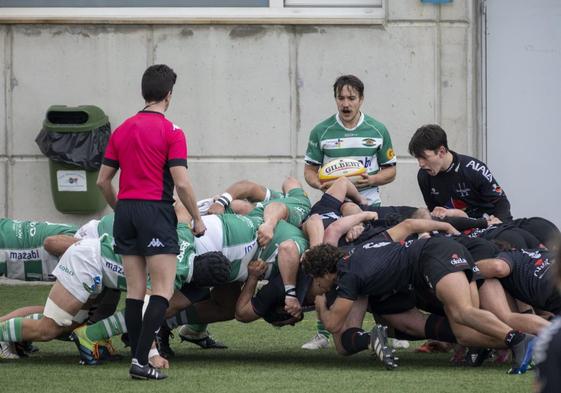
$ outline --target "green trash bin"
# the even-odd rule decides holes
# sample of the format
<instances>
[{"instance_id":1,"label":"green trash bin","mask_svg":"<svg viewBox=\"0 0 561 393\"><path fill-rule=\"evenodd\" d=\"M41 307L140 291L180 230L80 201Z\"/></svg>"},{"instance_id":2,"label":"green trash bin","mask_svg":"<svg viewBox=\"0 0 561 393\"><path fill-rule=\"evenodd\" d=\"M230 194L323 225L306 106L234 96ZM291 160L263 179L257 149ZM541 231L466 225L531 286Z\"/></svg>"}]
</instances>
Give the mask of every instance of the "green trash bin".
<instances>
[{"instance_id":1,"label":"green trash bin","mask_svg":"<svg viewBox=\"0 0 561 393\"><path fill-rule=\"evenodd\" d=\"M51 189L54 203L57 210L63 213L82 214L95 213L105 208L106 202L104 198L96 184L97 177L105 149L111 132L110 124L106 115L101 109L95 106L88 105L73 107L57 105L49 108L43 123L43 127L36 140L41 150L49 159Z\"/></svg>"}]
</instances>

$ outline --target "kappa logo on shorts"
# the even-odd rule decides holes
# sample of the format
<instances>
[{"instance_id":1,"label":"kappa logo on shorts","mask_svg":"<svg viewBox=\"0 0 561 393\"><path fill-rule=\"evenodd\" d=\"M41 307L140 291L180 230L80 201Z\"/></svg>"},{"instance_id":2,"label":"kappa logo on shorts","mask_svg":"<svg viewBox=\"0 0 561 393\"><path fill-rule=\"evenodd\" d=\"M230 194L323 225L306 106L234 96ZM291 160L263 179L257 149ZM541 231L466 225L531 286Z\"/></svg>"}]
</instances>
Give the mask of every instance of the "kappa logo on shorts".
<instances>
[{"instance_id":1,"label":"kappa logo on shorts","mask_svg":"<svg viewBox=\"0 0 561 393\"><path fill-rule=\"evenodd\" d=\"M152 238L151 242L146 246L149 247L165 247L163 243L161 242L159 238Z\"/></svg>"}]
</instances>

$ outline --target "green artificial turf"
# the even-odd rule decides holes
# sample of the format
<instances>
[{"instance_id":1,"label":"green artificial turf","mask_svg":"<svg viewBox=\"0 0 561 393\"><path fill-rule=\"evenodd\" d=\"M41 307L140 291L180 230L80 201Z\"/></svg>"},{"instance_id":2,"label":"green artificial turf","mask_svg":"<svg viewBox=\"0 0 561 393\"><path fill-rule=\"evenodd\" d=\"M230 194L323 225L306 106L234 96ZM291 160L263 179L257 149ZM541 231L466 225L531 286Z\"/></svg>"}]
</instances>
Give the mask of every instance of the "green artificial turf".
<instances>
[{"instance_id":1,"label":"green artificial turf","mask_svg":"<svg viewBox=\"0 0 561 393\"><path fill-rule=\"evenodd\" d=\"M25 359L7 361L0 359L0 393L52 392L74 393L81 392L197 392L235 393L240 392L316 392L320 393L389 392L460 392L511 393L531 391L533 372L518 376L506 375L507 365L498 366L488 361L480 368L453 367L448 360L451 354L415 354L412 349L399 350L400 367L393 371L386 371L377 360L365 352L349 357L338 356L333 348L317 351L302 351L299 346L313 336L315 327L315 314L311 313L296 327L273 328L261 320L247 325L233 321L211 325L210 330L215 338L230 346L225 350L203 350L188 343L180 343L176 337L171 344L177 355L171 361L171 368L167 371L169 378L162 381L133 381L128 378L127 352L118 338L113 341L125 359L98 366L88 367L79 365L77 352L73 343L57 341L36 344L40 351ZM19 307L44 304L49 288L44 286L14 286L0 285L0 315ZM374 323L368 316L364 326L369 329Z\"/></svg>"}]
</instances>

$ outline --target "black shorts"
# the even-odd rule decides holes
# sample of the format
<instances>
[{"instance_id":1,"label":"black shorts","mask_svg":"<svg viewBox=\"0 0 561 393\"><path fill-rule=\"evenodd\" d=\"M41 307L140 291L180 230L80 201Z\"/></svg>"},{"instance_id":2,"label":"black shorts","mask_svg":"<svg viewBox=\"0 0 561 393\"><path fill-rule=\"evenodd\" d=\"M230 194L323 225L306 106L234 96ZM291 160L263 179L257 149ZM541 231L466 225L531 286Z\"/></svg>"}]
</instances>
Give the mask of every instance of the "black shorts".
<instances>
[{"instance_id":1,"label":"black shorts","mask_svg":"<svg viewBox=\"0 0 561 393\"><path fill-rule=\"evenodd\" d=\"M469 282L474 279L474 269L475 265L472 257L466 248L462 245L448 238L432 238L427 241L422 250L417 263L417 280L422 279L423 283L432 290L435 290L437 283L445 276L451 273L460 272L465 272Z\"/></svg>"},{"instance_id":2,"label":"black shorts","mask_svg":"<svg viewBox=\"0 0 561 393\"><path fill-rule=\"evenodd\" d=\"M321 217L324 227L325 228L335 221L341 217L341 210L342 202L336 198L329 194L326 193L322 195L321 199L312 206L310 213L310 215L317 214Z\"/></svg>"},{"instance_id":3,"label":"black shorts","mask_svg":"<svg viewBox=\"0 0 561 393\"><path fill-rule=\"evenodd\" d=\"M132 255L147 256L165 254L179 254L177 227L177 218L173 206L168 202L136 200L119 200L116 206L113 233L115 240L115 252L122 255Z\"/></svg>"},{"instance_id":4,"label":"black shorts","mask_svg":"<svg viewBox=\"0 0 561 393\"><path fill-rule=\"evenodd\" d=\"M203 287L195 287L189 284L184 284L179 291L193 304L206 300L210 298L210 289Z\"/></svg>"},{"instance_id":5,"label":"black shorts","mask_svg":"<svg viewBox=\"0 0 561 393\"><path fill-rule=\"evenodd\" d=\"M377 298L370 295L368 299L368 309L370 312L381 316L393 314L400 314L416 307L415 293L411 290L403 290L384 298Z\"/></svg>"},{"instance_id":6,"label":"black shorts","mask_svg":"<svg viewBox=\"0 0 561 393\"><path fill-rule=\"evenodd\" d=\"M473 258L474 261L479 261L483 259L495 258L500 252L500 250L496 244L488 240L481 238L472 238L465 236L456 236L452 238L452 239L466 247L469 252Z\"/></svg>"}]
</instances>

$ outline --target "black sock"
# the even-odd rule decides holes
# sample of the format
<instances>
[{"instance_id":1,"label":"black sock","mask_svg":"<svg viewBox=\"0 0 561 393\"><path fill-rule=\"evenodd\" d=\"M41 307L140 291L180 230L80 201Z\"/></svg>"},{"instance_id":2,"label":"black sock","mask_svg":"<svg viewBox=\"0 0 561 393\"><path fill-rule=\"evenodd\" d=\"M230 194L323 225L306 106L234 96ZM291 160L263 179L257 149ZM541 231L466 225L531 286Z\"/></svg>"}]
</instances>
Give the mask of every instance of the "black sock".
<instances>
[{"instance_id":1,"label":"black sock","mask_svg":"<svg viewBox=\"0 0 561 393\"><path fill-rule=\"evenodd\" d=\"M430 314L425 324L425 335L427 339L432 339L452 343L456 343L457 341L449 323L448 319L442 316L435 314Z\"/></svg>"},{"instance_id":2,"label":"black sock","mask_svg":"<svg viewBox=\"0 0 561 393\"><path fill-rule=\"evenodd\" d=\"M131 353L134 358L139 338L142 325L142 310L144 302L143 300L133 299L126 298L124 317L128 332L129 341L131 349Z\"/></svg>"},{"instance_id":3,"label":"black sock","mask_svg":"<svg viewBox=\"0 0 561 393\"><path fill-rule=\"evenodd\" d=\"M349 328L343 332L341 338L341 342L343 347L348 354L353 354L368 349L370 341L370 334L359 328Z\"/></svg>"},{"instance_id":4,"label":"black sock","mask_svg":"<svg viewBox=\"0 0 561 393\"><path fill-rule=\"evenodd\" d=\"M169 304L166 298L156 295L152 295L145 311L137 347L135 353L135 357L142 366L148 364L148 355L152 344L154 340L156 331L158 330L164 321L165 313Z\"/></svg>"},{"instance_id":5,"label":"black sock","mask_svg":"<svg viewBox=\"0 0 561 393\"><path fill-rule=\"evenodd\" d=\"M504 341L506 345L510 348L519 343L524 339L525 335L524 333L514 330L510 330L505 337Z\"/></svg>"}]
</instances>

